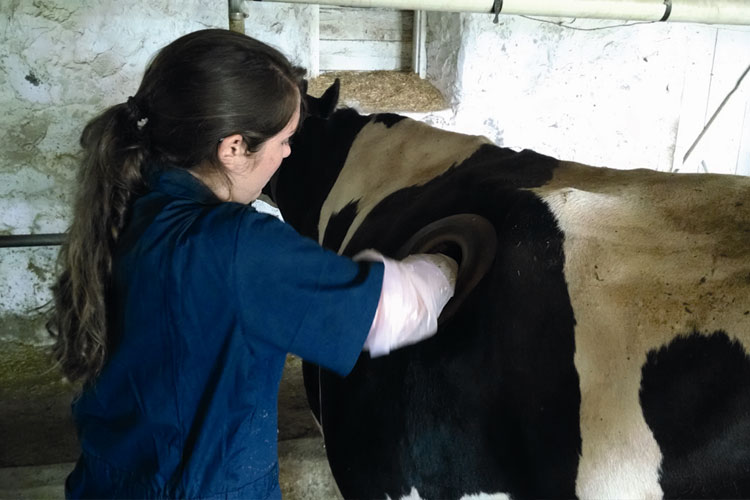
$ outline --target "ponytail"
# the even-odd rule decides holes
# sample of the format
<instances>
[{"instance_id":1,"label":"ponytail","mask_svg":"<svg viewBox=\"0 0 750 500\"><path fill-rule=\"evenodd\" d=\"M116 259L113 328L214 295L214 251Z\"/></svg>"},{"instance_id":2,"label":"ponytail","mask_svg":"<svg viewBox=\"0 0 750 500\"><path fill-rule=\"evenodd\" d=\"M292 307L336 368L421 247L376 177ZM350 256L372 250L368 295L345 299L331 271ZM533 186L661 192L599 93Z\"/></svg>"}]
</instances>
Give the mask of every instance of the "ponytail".
<instances>
[{"instance_id":1,"label":"ponytail","mask_svg":"<svg viewBox=\"0 0 750 500\"><path fill-rule=\"evenodd\" d=\"M54 311L47 327L55 339L53 355L69 379L90 382L101 370L117 341L108 332L107 306L112 270L113 251L126 221L132 198L145 188L143 176L145 162L179 168L206 168L212 173L227 175L217 153L220 139L236 133L243 136L250 151L257 151L266 140L285 128L298 108L303 71L293 66L278 50L245 35L228 30L208 29L184 35L159 51L147 68L135 97L108 109L85 126L80 140L84 155L80 169L72 223L59 257L60 274L53 288Z\"/></svg>"},{"instance_id":2,"label":"ponytail","mask_svg":"<svg viewBox=\"0 0 750 500\"><path fill-rule=\"evenodd\" d=\"M108 335L106 308L112 269L112 254L127 217L131 198L144 189L142 173L148 149L144 125L146 121L140 107L132 97L125 103L113 106L88 123L80 139L84 154L77 180L77 190L73 210L73 220L58 256L59 276L52 289L54 309L47 328L55 339L53 355L65 375L72 381L82 379L84 383L91 381L100 371L115 340Z\"/></svg>"}]
</instances>

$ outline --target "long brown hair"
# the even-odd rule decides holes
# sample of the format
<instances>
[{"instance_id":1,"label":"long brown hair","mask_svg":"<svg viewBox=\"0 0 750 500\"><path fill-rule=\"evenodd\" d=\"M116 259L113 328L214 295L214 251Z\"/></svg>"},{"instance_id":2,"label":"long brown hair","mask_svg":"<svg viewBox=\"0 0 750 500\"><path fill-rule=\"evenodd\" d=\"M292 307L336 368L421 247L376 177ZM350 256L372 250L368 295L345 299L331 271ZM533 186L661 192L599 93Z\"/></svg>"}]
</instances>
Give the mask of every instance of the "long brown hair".
<instances>
[{"instance_id":1,"label":"long brown hair","mask_svg":"<svg viewBox=\"0 0 750 500\"><path fill-rule=\"evenodd\" d=\"M126 102L111 107L86 124L81 137L83 156L78 175L72 222L58 258L59 276L52 288L54 307L48 328L55 339L53 355L68 379L89 382L102 370L115 341L108 335L107 310L113 251L126 221L132 200L146 190L145 169L160 165L187 168L202 166L223 175L223 168L217 156L217 146L221 138L238 133L242 135L250 151L257 151L263 143L287 125L298 105L304 70L295 67L277 50L247 36L226 30L213 29L195 32L180 38L160 50L146 70L138 91Z\"/></svg>"}]
</instances>

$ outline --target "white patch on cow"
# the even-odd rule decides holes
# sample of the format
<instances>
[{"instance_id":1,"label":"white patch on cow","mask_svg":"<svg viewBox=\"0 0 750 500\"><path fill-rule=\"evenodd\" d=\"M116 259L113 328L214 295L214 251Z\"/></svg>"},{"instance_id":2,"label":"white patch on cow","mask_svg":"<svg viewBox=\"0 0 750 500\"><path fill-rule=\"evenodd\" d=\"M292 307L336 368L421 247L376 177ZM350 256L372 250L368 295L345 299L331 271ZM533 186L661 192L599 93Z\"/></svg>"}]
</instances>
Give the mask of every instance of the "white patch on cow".
<instances>
[{"instance_id":1,"label":"white patch on cow","mask_svg":"<svg viewBox=\"0 0 750 500\"><path fill-rule=\"evenodd\" d=\"M565 235L565 274L577 325L575 363L580 378L582 451L575 491L580 498L660 498L663 494L658 480L662 454L644 418L639 401L641 370L648 352L667 344L677 335L697 331L708 335L721 328L750 350L750 228L750 178L713 175L669 174L646 170L622 171L564 163L547 185L533 190L547 202Z\"/></svg>"},{"instance_id":2,"label":"white patch on cow","mask_svg":"<svg viewBox=\"0 0 750 500\"><path fill-rule=\"evenodd\" d=\"M485 493L479 493L475 494L466 495L462 496L460 500L510 500L511 498L508 494L504 493L495 493L491 494Z\"/></svg>"},{"instance_id":3,"label":"white patch on cow","mask_svg":"<svg viewBox=\"0 0 750 500\"><path fill-rule=\"evenodd\" d=\"M417 490L417 489L413 486L409 494L404 496L400 497L399 500L422 500L422 499ZM386 495L386 500L391 500L390 496Z\"/></svg>"},{"instance_id":4,"label":"white patch on cow","mask_svg":"<svg viewBox=\"0 0 750 500\"><path fill-rule=\"evenodd\" d=\"M473 154L482 144L491 144L488 138L453 133L431 127L421 122L406 118L388 128L384 123L368 123L355 138L343 167L321 210L318 229L319 239L322 244L326 228L332 215L338 212L351 202L358 201L358 212L341 245L339 253L343 252L354 233L364 219L377 204L387 196L405 187L422 185L447 171L450 167L463 161Z\"/></svg>"},{"instance_id":5,"label":"white patch on cow","mask_svg":"<svg viewBox=\"0 0 750 500\"><path fill-rule=\"evenodd\" d=\"M480 492L476 494L468 494L461 497L460 500L511 500L510 496L504 493L499 493L489 494ZM422 500L422 498L415 487L413 487L408 495L400 497L400 500ZM390 496L386 495L386 500L391 500Z\"/></svg>"}]
</instances>

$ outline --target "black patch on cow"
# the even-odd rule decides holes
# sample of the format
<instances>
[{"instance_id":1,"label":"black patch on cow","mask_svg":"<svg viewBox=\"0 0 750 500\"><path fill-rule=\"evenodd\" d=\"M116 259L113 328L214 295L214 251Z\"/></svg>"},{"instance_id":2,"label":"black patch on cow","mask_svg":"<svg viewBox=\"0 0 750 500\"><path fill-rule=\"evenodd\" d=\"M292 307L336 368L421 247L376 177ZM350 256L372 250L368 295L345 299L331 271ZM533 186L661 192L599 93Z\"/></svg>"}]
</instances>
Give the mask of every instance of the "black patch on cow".
<instances>
[{"instance_id":1,"label":"black patch on cow","mask_svg":"<svg viewBox=\"0 0 750 500\"><path fill-rule=\"evenodd\" d=\"M382 123L387 127L385 128L390 128L394 125L407 117L401 115L390 113L381 113L379 114L373 115L373 123Z\"/></svg>"},{"instance_id":2,"label":"black patch on cow","mask_svg":"<svg viewBox=\"0 0 750 500\"><path fill-rule=\"evenodd\" d=\"M323 245L324 247L338 251L353 221L357 214L358 202L350 202L340 211L332 215L327 226L324 234Z\"/></svg>"},{"instance_id":3,"label":"black patch on cow","mask_svg":"<svg viewBox=\"0 0 750 500\"><path fill-rule=\"evenodd\" d=\"M353 109L343 108L338 110L328 119L309 116L294 137L291 155L283 161L271 182L274 186L273 199L281 211L284 219L302 234L318 241L318 222L321 208L345 162L352 143L361 129L370 121L370 117L360 115Z\"/></svg>"},{"instance_id":4,"label":"black patch on cow","mask_svg":"<svg viewBox=\"0 0 750 500\"><path fill-rule=\"evenodd\" d=\"M552 178L554 170L559 164L557 160L528 150L518 152L485 143L475 153L461 163L453 166L441 175L422 185L403 188L388 196L375 206L348 244L344 254L352 255L377 243L377 249L390 256L413 234L428 224L438 219L459 213L475 213L491 220L507 213L525 192L518 192L522 188L530 188L542 186Z\"/></svg>"},{"instance_id":5,"label":"black patch on cow","mask_svg":"<svg viewBox=\"0 0 750 500\"><path fill-rule=\"evenodd\" d=\"M750 498L750 358L740 342L731 340L725 332L717 331L709 335L693 334L678 337L666 346L649 352L642 370L640 397L645 421L651 429L663 455L660 482L666 498Z\"/></svg>"},{"instance_id":6,"label":"black patch on cow","mask_svg":"<svg viewBox=\"0 0 750 500\"><path fill-rule=\"evenodd\" d=\"M459 311L433 339L374 360L364 354L346 379L322 371L323 422L330 464L342 494L347 498L400 497L416 487L423 498L457 498L465 494L483 492L508 492L514 498L573 497L581 444L579 421L580 393L574 361L574 318L563 273L563 236L550 210L538 196L520 188L541 185L551 177L557 161L529 151L516 152L487 145L470 158L427 183L397 191L378 204L365 219L344 252L350 255L370 246L391 255L417 230L436 219L457 213L476 213L490 220L498 234L496 262Z\"/></svg>"},{"instance_id":7,"label":"black patch on cow","mask_svg":"<svg viewBox=\"0 0 750 500\"><path fill-rule=\"evenodd\" d=\"M491 185L492 189L523 188L532 188L542 186L551 180L555 169L559 166L558 160L529 150L516 151L505 148L501 148L491 144L484 144L470 157L457 166L458 170L467 169L467 175L477 175L481 170L485 182Z\"/></svg>"},{"instance_id":8,"label":"black patch on cow","mask_svg":"<svg viewBox=\"0 0 750 500\"><path fill-rule=\"evenodd\" d=\"M404 188L386 197L370 212L344 250L348 256L370 247L392 256L412 234L435 220L459 213L474 213L489 219L497 233L497 254L491 269L435 337L374 360L364 353L350 375L344 378L305 363L305 384L311 406L323 422L329 464L345 498L398 498L416 488L423 498L459 498L465 494L507 492L514 498L573 497L581 444L579 424L580 394L574 360L574 317L563 272L563 235L547 205L527 188L539 187L552 178L557 160L529 151L518 152L484 144L469 158L423 185ZM320 208L344 163L355 136L370 119L390 126L404 118L390 114L364 117L351 110L337 110L329 120L308 122L281 170L279 206L286 220L301 232L316 239ZM347 207L333 217L325 234L324 245L337 250L355 209Z\"/></svg>"}]
</instances>

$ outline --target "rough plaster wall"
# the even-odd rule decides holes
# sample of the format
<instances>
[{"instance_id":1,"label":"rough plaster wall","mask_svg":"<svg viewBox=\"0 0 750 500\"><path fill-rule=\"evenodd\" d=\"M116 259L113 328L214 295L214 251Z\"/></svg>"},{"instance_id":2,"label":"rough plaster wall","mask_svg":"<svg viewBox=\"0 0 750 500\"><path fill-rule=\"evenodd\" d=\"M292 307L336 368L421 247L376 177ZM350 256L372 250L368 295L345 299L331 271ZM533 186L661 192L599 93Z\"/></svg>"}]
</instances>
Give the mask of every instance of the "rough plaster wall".
<instances>
[{"instance_id":1,"label":"rough plaster wall","mask_svg":"<svg viewBox=\"0 0 750 500\"><path fill-rule=\"evenodd\" d=\"M463 51L461 47L461 16L455 13L431 12L427 14L427 32L425 42L427 59L426 70L426 77L447 99L448 103L452 108L458 105L457 99L459 95L460 81L458 80L459 54L463 57Z\"/></svg>"},{"instance_id":2,"label":"rough plaster wall","mask_svg":"<svg viewBox=\"0 0 750 500\"><path fill-rule=\"evenodd\" d=\"M419 117L440 127L485 135L500 145L515 148L531 148L556 157L621 168L646 167L667 170L671 164L681 107L680 103L686 78L695 78L697 54L710 55L714 27L669 23L580 31L516 16L500 16L501 24L492 24L491 14L428 13L427 76L450 100L451 110ZM157 49L182 34L204 27L227 27L226 3L213 0L172 1L159 5L138 0L5 0L0 18L0 102L4 134L0 138L0 233L62 232L67 225L78 137L85 122L106 106L120 102L135 91L146 63ZM20 333L16 319L33 316L33 309L47 301L56 248L0 249L0 337L46 338L40 331ZM317 6L245 2L247 33L279 48L297 64L310 68L316 67ZM619 24L612 21L577 20L572 25L586 30Z\"/></svg>"},{"instance_id":3,"label":"rough plaster wall","mask_svg":"<svg viewBox=\"0 0 750 500\"><path fill-rule=\"evenodd\" d=\"M0 135L0 234L61 233L68 226L74 179L78 156L78 139L85 123L108 106L121 102L136 91L146 65L158 49L181 35L200 29L228 27L227 1L189 0L161 2L145 2L141 0L4 0L0 9L0 104L4 134ZM57 246L14 249L0 248L0 339L17 339L39 344L48 341L36 309L49 301ZM247 33L279 48L300 66L310 67L313 47L309 37L317 33L317 7L250 2L244 9L249 15L246 24Z\"/></svg>"},{"instance_id":4,"label":"rough plaster wall","mask_svg":"<svg viewBox=\"0 0 750 500\"><path fill-rule=\"evenodd\" d=\"M492 24L492 15L472 14L430 14L427 19L432 40L428 44L428 73L442 91L452 93L453 111L449 119L443 114L425 117L426 121L451 129L485 135L500 145L517 149L530 148L555 157L617 168L646 168L669 170L672 165L685 79L694 77L691 56L711 49L715 27L694 24L658 23L609 28L618 21L569 20L573 26L587 31L575 30L551 23L514 16L501 16L499 25ZM454 58L445 57L445 47L455 46L456 29L460 35L461 46Z\"/></svg>"},{"instance_id":5,"label":"rough plaster wall","mask_svg":"<svg viewBox=\"0 0 750 500\"><path fill-rule=\"evenodd\" d=\"M245 24L245 33L282 51L293 63L309 70L313 68L317 71L318 30L319 18L317 5L273 3L268 3L245 0L241 9L248 15Z\"/></svg>"},{"instance_id":6,"label":"rough plaster wall","mask_svg":"<svg viewBox=\"0 0 750 500\"><path fill-rule=\"evenodd\" d=\"M80 131L87 121L107 106L123 101L135 92L146 64L156 50L178 36L202 28L227 26L227 3L213 0L189 0L162 2L145 2L138 0L59 0L11 1L3 0L0 18L0 107L3 111L0 141L0 234L21 234L64 231L68 222ZM0 249L0 339L17 339L27 342L43 342L47 340L39 322L28 321L36 316L34 309L48 301L56 246L22 249Z\"/></svg>"}]
</instances>

